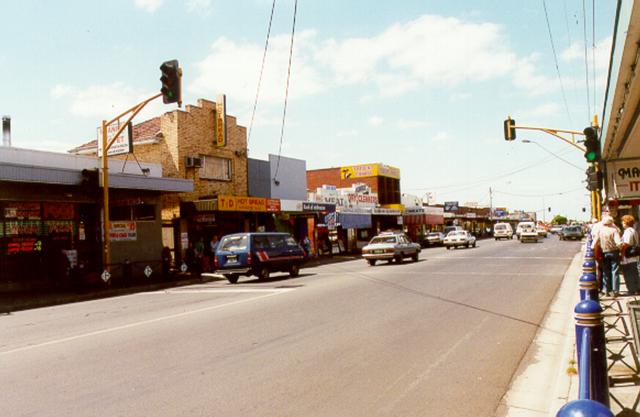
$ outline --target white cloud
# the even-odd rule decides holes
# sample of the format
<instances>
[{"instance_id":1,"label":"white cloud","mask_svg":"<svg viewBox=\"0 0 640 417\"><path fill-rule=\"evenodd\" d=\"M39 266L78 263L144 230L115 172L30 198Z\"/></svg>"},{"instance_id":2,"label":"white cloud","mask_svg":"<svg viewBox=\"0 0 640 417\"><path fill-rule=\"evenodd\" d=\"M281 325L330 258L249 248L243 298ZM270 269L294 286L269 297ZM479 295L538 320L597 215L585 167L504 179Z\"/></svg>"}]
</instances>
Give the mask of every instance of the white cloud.
<instances>
[{"instance_id":1,"label":"white cloud","mask_svg":"<svg viewBox=\"0 0 640 417\"><path fill-rule=\"evenodd\" d=\"M438 131L431 139L432 141L437 142L443 142L448 140L450 138L449 137L448 133L443 131Z\"/></svg>"},{"instance_id":2,"label":"white cloud","mask_svg":"<svg viewBox=\"0 0 640 417\"><path fill-rule=\"evenodd\" d=\"M190 13L196 13L205 16L209 15L212 11L212 0L186 0L187 11Z\"/></svg>"},{"instance_id":3,"label":"white cloud","mask_svg":"<svg viewBox=\"0 0 640 417\"><path fill-rule=\"evenodd\" d=\"M522 114L526 114L528 116L538 117L553 116L564 111L558 103L553 102L549 102L541 105L527 112L523 112Z\"/></svg>"},{"instance_id":4,"label":"white cloud","mask_svg":"<svg viewBox=\"0 0 640 417\"><path fill-rule=\"evenodd\" d=\"M420 120L408 120L400 119L397 123L398 128L403 130L419 128L428 126L429 125L426 121Z\"/></svg>"},{"instance_id":5,"label":"white cloud","mask_svg":"<svg viewBox=\"0 0 640 417\"><path fill-rule=\"evenodd\" d=\"M257 44L237 43L227 38L223 37L218 39L212 44L210 54L196 64L199 74L187 89L199 95L216 95L223 92L244 103L254 103L264 47ZM289 93L289 100L314 94L323 90L326 83L317 71L315 63L311 59L308 51L314 49L315 31L306 31L298 34L295 39ZM284 101L290 42L290 35L271 36L259 97L260 102L279 103Z\"/></svg>"},{"instance_id":6,"label":"white cloud","mask_svg":"<svg viewBox=\"0 0 640 417\"><path fill-rule=\"evenodd\" d=\"M472 97L471 93L465 92L463 93L454 93L450 96L449 101L454 102L458 102L467 100L471 98Z\"/></svg>"},{"instance_id":7,"label":"white cloud","mask_svg":"<svg viewBox=\"0 0 640 417\"><path fill-rule=\"evenodd\" d=\"M377 116L373 116L368 119L368 123L372 126L379 126L383 124L384 123L384 119L381 117Z\"/></svg>"},{"instance_id":8,"label":"white cloud","mask_svg":"<svg viewBox=\"0 0 640 417\"><path fill-rule=\"evenodd\" d=\"M520 60L513 72L513 81L515 85L532 95L539 95L551 92L559 88L557 78L550 78L538 72L535 64L540 58L540 54L533 54Z\"/></svg>"},{"instance_id":9,"label":"white cloud","mask_svg":"<svg viewBox=\"0 0 640 417\"><path fill-rule=\"evenodd\" d=\"M163 4L164 0L135 0L135 6L138 8L150 13L153 13Z\"/></svg>"},{"instance_id":10,"label":"white cloud","mask_svg":"<svg viewBox=\"0 0 640 417\"><path fill-rule=\"evenodd\" d=\"M612 36L607 36L596 43L595 50L595 67L599 70L608 70L612 41ZM585 52L584 47L584 43L578 42L574 42L567 48L561 52L561 59L566 62L579 61L582 63L584 62L584 56ZM588 66L592 65L593 56L592 55L594 51L591 45L587 45L587 56Z\"/></svg>"},{"instance_id":11,"label":"white cloud","mask_svg":"<svg viewBox=\"0 0 640 417\"><path fill-rule=\"evenodd\" d=\"M358 136L359 133L358 130L354 129L349 129L351 130L346 130L338 131L336 134L337 137L354 137Z\"/></svg>"},{"instance_id":12,"label":"white cloud","mask_svg":"<svg viewBox=\"0 0 640 417\"><path fill-rule=\"evenodd\" d=\"M69 112L73 115L85 118L95 118L97 125L101 119L109 119L126 110L147 97L147 95L121 82L117 82L106 85L95 85L82 89L65 85L56 85L51 90L51 94L54 99L68 101ZM135 121L142 121L169 110L167 106L163 106L160 101L156 100L150 104L136 117Z\"/></svg>"}]
</instances>

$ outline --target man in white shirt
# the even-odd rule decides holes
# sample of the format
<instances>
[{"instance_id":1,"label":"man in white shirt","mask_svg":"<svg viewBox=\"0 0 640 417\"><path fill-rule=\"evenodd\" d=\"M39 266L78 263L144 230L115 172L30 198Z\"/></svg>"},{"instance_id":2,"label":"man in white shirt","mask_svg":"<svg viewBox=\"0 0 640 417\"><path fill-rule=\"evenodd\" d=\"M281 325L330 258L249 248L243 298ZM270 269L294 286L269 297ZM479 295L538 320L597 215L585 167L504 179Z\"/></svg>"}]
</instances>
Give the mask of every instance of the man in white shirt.
<instances>
[{"instance_id":1,"label":"man in white shirt","mask_svg":"<svg viewBox=\"0 0 640 417\"><path fill-rule=\"evenodd\" d=\"M619 274L618 274L620 258L620 247L623 243L618 229L615 225L613 219L610 215L604 215L600 226L596 228L595 234L593 235L592 249L599 245L602 250L602 254L603 286L606 293L615 297L619 294Z\"/></svg>"}]
</instances>

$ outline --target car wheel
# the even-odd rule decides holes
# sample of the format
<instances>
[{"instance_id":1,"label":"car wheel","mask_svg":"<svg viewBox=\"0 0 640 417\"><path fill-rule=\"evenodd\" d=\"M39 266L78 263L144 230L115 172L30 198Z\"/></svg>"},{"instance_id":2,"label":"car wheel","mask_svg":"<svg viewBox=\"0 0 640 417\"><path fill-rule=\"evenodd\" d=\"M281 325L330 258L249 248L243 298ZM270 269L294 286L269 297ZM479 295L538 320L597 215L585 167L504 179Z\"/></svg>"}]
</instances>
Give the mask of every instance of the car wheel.
<instances>
[{"instance_id":1,"label":"car wheel","mask_svg":"<svg viewBox=\"0 0 640 417\"><path fill-rule=\"evenodd\" d=\"M268 280L270 276L270 271L268 267L262 267L259 272L259 280Z\"/></svg>"},{"instance_id":2,"label":"car wheel","mask_svg":"<svg viewBox=\"0 0 640 417\"><path fill-rule=\"evenodd\" d=\"M402 255L398 255L394 257L395 262L399 264L401 264L403 262L403 258Z\"/></svg>"},{"instance_id":3,"label":"car wheel","mask_svg":"<svg viewBox=\"0 0 640 417\"><path fill-rule=\"evenodd\" d=\"M470 244L468 243L464 246L467 248L471 247L470 246Z\"/></svg>"},{"instance_id":4,"label":"car wheel","mask_svg":"<svg viewBox=\"0 0 640 417\"><path fill-rule=\"evenodd\" d=\"M225 278L232 284L234 284L238 282L239 276L238 274L224 274Z\"/></svg>"},{"instance_id":5,"label":"car wheel","mask_svg":"<svg viewBox=\"0 0 640 417\"><path fill-rule=\"evenodd\" d=\"M290 277L296 277L298 276L300 272L300 268L299 264L294 264L290 267L289 272Z\"/></svg>"},{"instance_id":6,"label":"car wheel","mask_svg":"<svg viewBox=\"0 0 640 417\"><path fill-rule=\"evenodd\" d=\"M474 248L476 247L476 243L475 241L472 245L473 249Z\"/></svg>"},{"instance_id":7,"label":"car wheel","mask_svg":"<svg viewBox=\"0 0 640 417\"><path fill-rule=\"evenodd\" d=\"M447 250L450 250L452 248L449 246L445 246Z\"/></svg>"},{"instance_id":8,"label":"car wheel","mask_svg":"<svg viewBox=\"0 0 640 417\"><path fill-rule=\"evenodd\" d=\"M375 266L376 262L376 260L374 259L368 259L367 261L370 266Z\"/></svg>"},{"instance_id":9,"label":"car wheel","mask_svg":"<svg viewBox=\"0 0 640 417\"><path fill-rule=\"evenodd\" d=\"M411 257L413 258L411 258L413 262L418 262L419 258L419 254L417 252Z\"/></svg>"}]
</instances>

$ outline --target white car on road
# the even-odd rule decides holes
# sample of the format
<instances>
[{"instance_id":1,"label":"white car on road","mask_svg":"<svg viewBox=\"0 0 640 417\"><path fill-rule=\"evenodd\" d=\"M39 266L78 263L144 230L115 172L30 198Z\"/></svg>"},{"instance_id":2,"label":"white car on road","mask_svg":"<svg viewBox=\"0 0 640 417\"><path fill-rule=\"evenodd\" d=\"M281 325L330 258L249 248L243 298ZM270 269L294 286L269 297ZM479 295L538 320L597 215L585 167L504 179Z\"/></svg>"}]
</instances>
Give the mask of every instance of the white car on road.
<instances>
[{"instance_id":1,"label":"white car on road","mask_svg":"<svg viewBox=\"0 0 640 417\"><path fill-rule=\"evenodd\" d=\"M468 248L471 246L476 248L476 239L474 235L465 230L457 230L448 233L444 240L444 244L448 251L451 247L455 248L459 246Z\"/></svg>"}]
</instances>

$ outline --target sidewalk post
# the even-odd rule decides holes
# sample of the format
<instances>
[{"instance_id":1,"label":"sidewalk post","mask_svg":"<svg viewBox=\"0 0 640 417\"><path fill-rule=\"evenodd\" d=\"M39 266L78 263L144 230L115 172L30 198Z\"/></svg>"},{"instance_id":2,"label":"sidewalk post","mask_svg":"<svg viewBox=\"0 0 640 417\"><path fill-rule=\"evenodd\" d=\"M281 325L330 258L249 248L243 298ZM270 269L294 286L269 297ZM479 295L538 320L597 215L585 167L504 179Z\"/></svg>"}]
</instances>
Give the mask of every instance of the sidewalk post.
<instances>
[{"instance_id":1,"label":"sidewalk post","mask_svg":"<svg viewBox=\"0 0 640 417\"><path fill-rule=\"evenodd\" d=\"M574 309L576 324L576 346L578 357L578 364L581 364L582 353L584 348L589 349L591 360L589 364L589 372L584 372L580 368L578 373L588 375L588 380L584 381L580 379L580 385L586 384L590 384L591 399L599 402L607 407L610 405L609 398L607 364L604 327L602 319L602 309L599 302L588 299L579 302ZM583 332L589 327L591 334L591 346L587 346L583 347Z\"/></svg>"},{"instance_id":2,"label":"sidewalk post","mask_svg":"<svg viewBox=\"0 0 640 417\"><path fill-rule=\"evenodd\" d=\"M598 286L597 281L595 260L593 262L591 251L591 259L589 259L589 252L587 252L583 265L583 272L579 280L579 286L580 300L583 301L588 299L596 301L599 301Z\"/></svg>"},{"instance_id":3,"label":"sidewalk post","mask_svg":"<svg viewBox=\"0 0 640 417\"><path fill-rule=\"evenodd\" d=\"M579 416L588 417L614 417L613 413L608 408L596 401L585 399L580 399L569 402L560 409L556 415L556 417L575 417Z\"/></svg>"}]
</instances>

